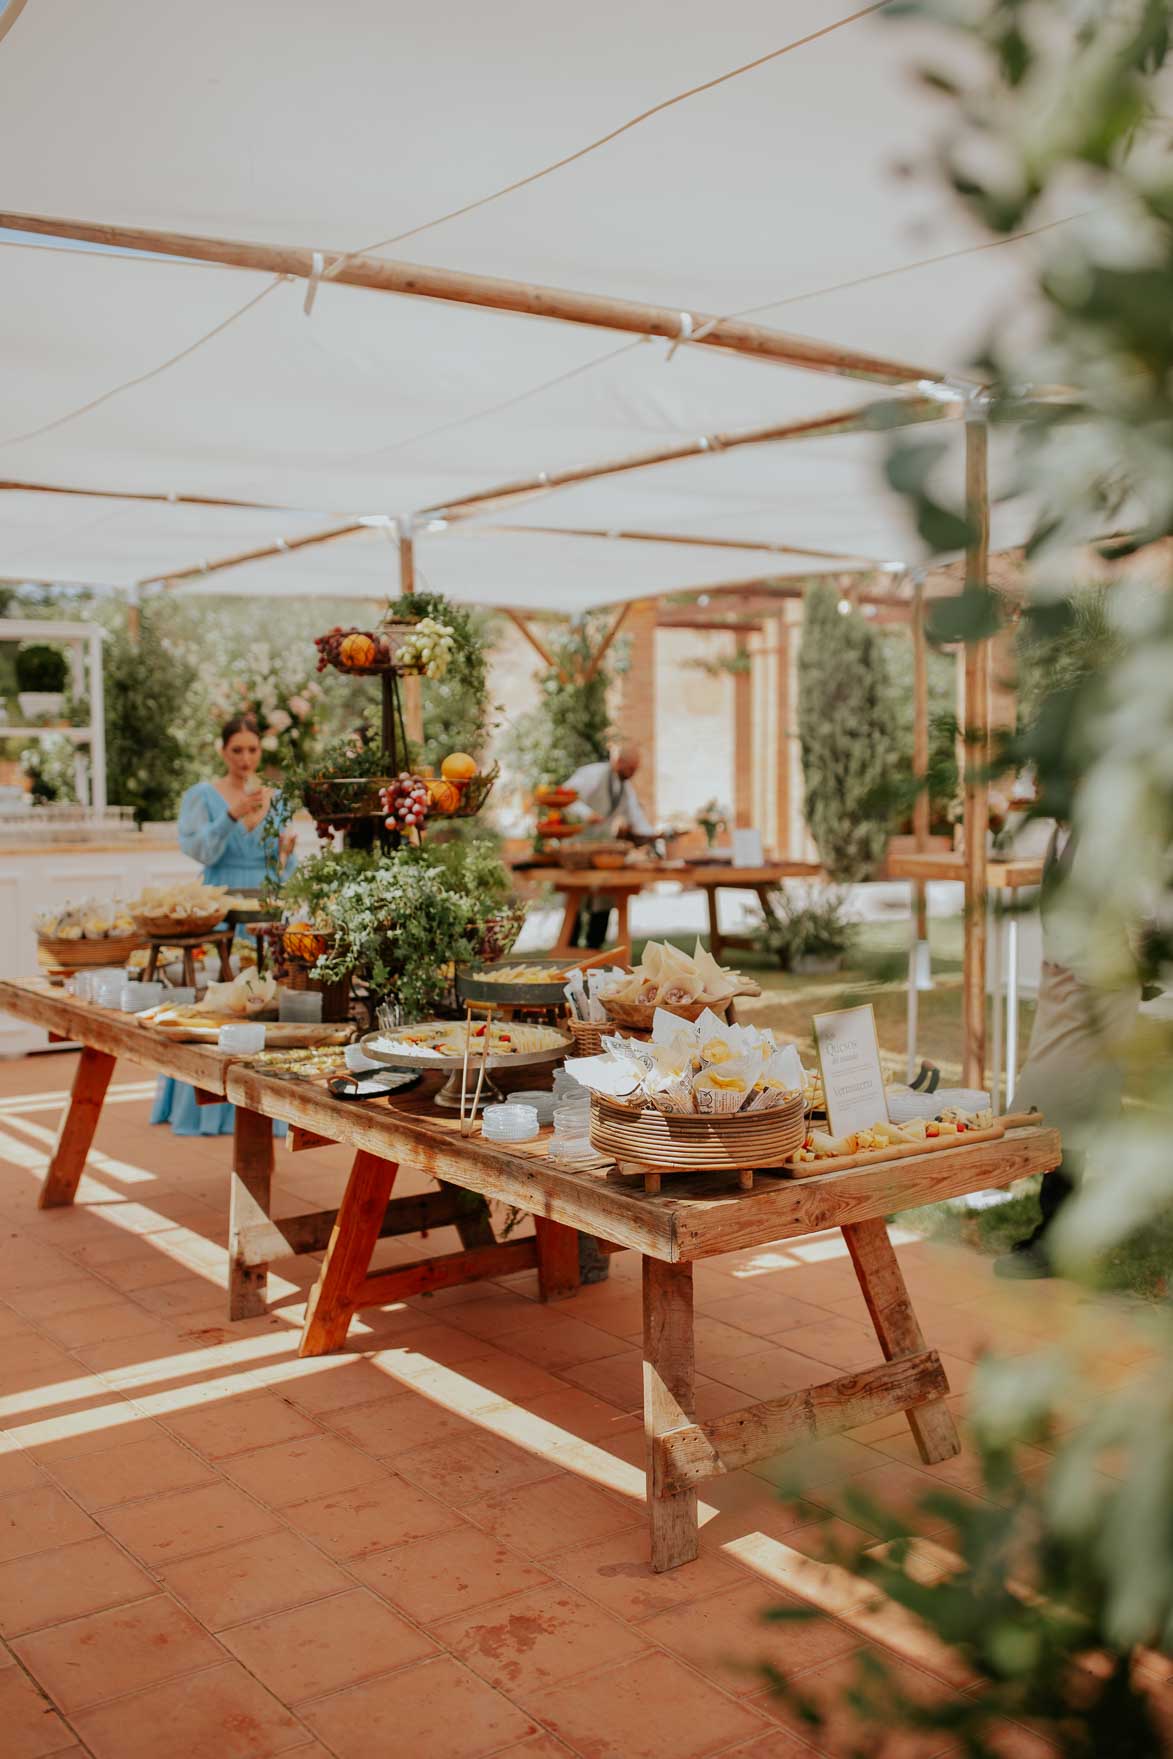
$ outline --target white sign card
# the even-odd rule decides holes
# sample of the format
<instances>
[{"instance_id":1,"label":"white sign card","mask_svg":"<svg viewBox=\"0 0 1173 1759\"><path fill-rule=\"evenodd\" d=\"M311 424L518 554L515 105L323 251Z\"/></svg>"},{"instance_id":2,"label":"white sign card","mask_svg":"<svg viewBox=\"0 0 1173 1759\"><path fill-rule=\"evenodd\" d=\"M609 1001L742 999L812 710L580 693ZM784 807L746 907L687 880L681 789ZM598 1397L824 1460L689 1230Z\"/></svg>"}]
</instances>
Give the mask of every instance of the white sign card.
<instances>
[{"instance_id":1,"label":"white sign card","mask_svg":"<svg viewBox=\"0 0 1173 1759\"><path fill-rule=\"evenodd\" d=\"M732 844L733 866L741 868L760 867L763 863L763 849L761 832L754 828L737 828L732 831Z\"/></svg>"},{"instance_id":2,"label":"white sign card","mask_svg":"<svg viewBox=\"0 0 1173 1759\"><path fill-rule=\"evenodd\" d=\"M870 1004L813 1016L813 1027L825 1095L829 1133L834 1137L846 1136L889 1118L873 1008Z\"/></svg>"}]
</instances>

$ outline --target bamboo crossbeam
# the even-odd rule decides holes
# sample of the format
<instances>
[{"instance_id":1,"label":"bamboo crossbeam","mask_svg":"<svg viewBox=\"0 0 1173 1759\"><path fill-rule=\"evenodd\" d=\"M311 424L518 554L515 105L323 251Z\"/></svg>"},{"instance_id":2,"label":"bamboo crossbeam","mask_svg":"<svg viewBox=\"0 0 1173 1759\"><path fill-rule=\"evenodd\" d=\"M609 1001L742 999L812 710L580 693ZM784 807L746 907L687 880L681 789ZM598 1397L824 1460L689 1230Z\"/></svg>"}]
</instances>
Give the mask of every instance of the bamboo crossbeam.
<instances>
[{"instance_id":1,"label":"bamboo crossbeam","mask_svg":"<svg viewBox=\"0 0 1173 1759\"><path fill-rule=\"evenodd\" d=\"M744 320L688 311L685 326L680 304L674 308L369 256L206 237L157 229L0 211L0 227L35 234L304 279L313 276L315 254L325 261L325 276L334 282L383 292L506 311L734 353L820 373L890 385L928 383L946 391L954 389L946 374L938 369L888 360L805 338L791 336Z\"/></svg>"},{"instance_id":2,"label":"bamboo crossbeam","mask_svg":"<svg viewBox=\"0 0 1173 1759\"><path fill-rule=\"evenodd\" d=\"M958 405L944 404L931 397L912 396L888 399L819 417L726 433L718 432L641 453L552 472L540 472L446 503L438 503L420 510L420 517L442 517L450 521L480 514L520 499L534 498L563 487L705 455L730 451L741 447L859 433L959 418L963 412Z\"/></svg>"},{"instance_id":3,"label":"bamboo crossbeam","mask_svg":"<svg viewBox=\"0 0 1173 1759\"><path fill-rule=\"evenodd\" d=\"M721 549L731 549L857 564L863 567L881 567L882 559L757 539L646 531L621 528L607 529L501 523L479 527L480 532L558 536Z\"/></svg>"},{"instance_id":4,"label":"bamboo crossbeam","mask_svg":"<svg viewBox=\"0 0 1173 1759\"><path fill-rule=\"evenodd\" d=\"M283 540L251 550L140 580L137 586L172 585L183 580L201 577L256 561L327 543L371 528L360 522L352 522L288 540Z\"/></svg>"}]
</instances>

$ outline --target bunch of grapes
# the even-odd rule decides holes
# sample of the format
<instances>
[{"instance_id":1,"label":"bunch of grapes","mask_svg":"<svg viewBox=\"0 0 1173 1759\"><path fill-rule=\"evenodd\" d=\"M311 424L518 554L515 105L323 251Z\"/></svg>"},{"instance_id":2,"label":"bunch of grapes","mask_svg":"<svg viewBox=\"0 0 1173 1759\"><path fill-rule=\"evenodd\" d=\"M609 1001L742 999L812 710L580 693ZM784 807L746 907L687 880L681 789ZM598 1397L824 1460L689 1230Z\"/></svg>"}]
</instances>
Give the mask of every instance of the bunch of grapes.
<instances>
[{"instance_id":1,"label":"bunch of grapes","mask_svg":"<svg viewBox=\"0 0 1173 1759\"><path fill-rule=\"evenodd\" d=\"M427 786L423 779L409 772L401 772L381 794L382 804L387 814L386 825L389 829L407 831L421 827L429 812L430 798Z\"/></svg>"},{"instance_id":2,"label":"bunch of grapes","mask_svg":"<svg viewBox=\"0 0 1173 1759\"><path fill-rule=\"evenodd\" d=\"M429 679L437 680L444 676L456 646L454 629L425 616L417 623L398 649L397 662L402 669L422 671Z\"/></svg>"}]
</instances>

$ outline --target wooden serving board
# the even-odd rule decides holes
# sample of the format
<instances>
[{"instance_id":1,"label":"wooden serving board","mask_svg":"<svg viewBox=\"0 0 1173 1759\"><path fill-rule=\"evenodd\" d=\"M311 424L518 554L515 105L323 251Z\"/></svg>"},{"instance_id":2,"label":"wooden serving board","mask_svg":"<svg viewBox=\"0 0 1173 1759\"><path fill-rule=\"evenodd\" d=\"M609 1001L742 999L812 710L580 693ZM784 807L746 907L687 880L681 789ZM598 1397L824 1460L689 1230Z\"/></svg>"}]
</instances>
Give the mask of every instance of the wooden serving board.
<instances>
[{"instance_id":1,"label":"wooden serving board","mask_svg":"<svg viewBox=\"0 0 1173 1759\"><path fill-rule=\"evenodd\" d=\"M1009 1123L1027 1121L999 1119L992 1128L907 1143L896 1143L887 1148L800 1162L786 1161L779 1170L789 1178L802 1178L864 1167L898 1159L904 1159L928 1152L942 1152L999 1139L1004 1135Z\"/></svg>"},{"instance_id":2,"label":"wooden serving board","mask_svg":"<svg viewBox=\"0 0 1173 1759\"><path fill-rule=\"evenodd\" d=\"M349 1023L320 1025L289 1022L264 1021L259 1023L265 1026L265 1049L314 1048L348 1043L353 1038L353 1028ZM186 1042L216 1045L222 1021L207 1025L192 1022L152 1023L150 1029L175 1042ZM234 1020L233 1024L247 1023Z\"/></svg>"}]
</instances>

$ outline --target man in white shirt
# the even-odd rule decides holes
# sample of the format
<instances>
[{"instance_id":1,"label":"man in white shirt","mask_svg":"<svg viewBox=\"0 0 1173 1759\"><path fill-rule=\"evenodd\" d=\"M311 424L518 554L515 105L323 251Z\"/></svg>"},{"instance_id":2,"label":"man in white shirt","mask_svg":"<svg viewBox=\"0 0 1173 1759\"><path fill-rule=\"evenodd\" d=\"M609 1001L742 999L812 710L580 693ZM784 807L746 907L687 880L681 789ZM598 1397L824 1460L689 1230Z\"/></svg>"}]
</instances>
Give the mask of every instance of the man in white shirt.
<instances>
[{"instance_id":1,"label":"man in white shirt","mask_svg":"<svg viewBox=\"0 0 1173 1759\"><path fill-rule=\"evenodd\" d=\"M600 838L629 835L637 839L650 839L655 833L631 782L640 766L640 753L631 746L617 745L611 749L608 759L580 766L566 781L565 786L575 791L578 800L565 810L565 817L584 823L586 836ZM586 946L600 949L605 943L612 906L611 898L598 894L588 894L589 907L586 930Z\"/></svg>"}]
</instances>

